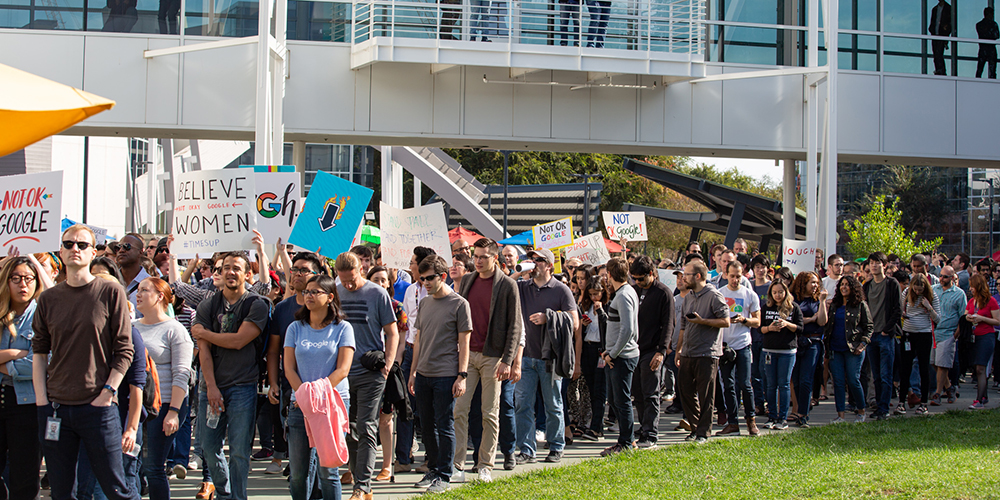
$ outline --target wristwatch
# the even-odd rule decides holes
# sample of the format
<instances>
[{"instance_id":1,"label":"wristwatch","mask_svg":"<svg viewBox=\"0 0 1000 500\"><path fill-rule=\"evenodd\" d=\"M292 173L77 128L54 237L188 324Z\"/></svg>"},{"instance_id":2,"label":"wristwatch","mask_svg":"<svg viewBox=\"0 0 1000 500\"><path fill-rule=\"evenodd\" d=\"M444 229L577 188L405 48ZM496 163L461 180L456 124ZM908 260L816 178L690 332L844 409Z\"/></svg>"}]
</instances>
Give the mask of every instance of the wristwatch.
<instances>
[{"instance_id":1,"label":"wristwatch","mask_svg":"<svg viewBox=\"0 0 1000 500\"><path fill-rule=\"evenodd\" d=\"M468 377L468 372L458 372L458 374L456 374L464 379L467 379Z\"/></svg>"},{"instance_id":2,"label":"wristwatch","mask_svg":"<svg viewBox=\"0 0 1000 500\"><path fill-rule=\"evenodd\" d=\"M103 385L103 389L105 389L111 392L113 397L117 396L117 390L111 386L107 384Z\"/></svg>"}]
</instances>

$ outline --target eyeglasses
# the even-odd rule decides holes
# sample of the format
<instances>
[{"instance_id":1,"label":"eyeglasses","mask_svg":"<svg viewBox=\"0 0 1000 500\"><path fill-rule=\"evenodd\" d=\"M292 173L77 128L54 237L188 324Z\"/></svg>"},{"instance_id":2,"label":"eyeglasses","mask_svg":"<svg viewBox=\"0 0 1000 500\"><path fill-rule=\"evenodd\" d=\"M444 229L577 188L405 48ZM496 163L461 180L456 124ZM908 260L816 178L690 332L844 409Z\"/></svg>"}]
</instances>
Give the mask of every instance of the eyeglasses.
<instances>
[{"instance_id":1,"label":"eyeglasses","mask_svg":"<svg viewBox=\"0 0 1000 500\"><path fill-rule=\"evenodd\" d=\"M473 258L475 260L481 260L485 261L495 256L487 255L474 255Z\"/></svg>"},{"instance_id":2,"label":"eyeglasses","mask_svg":"<svg viewBox=\"0 0 1000 500\"><path fill-rule=\"evenodd\" d=\"M118 252L125 251L127 252L132 250L133 246L131 243L120 243L118 247Z\"/></svg>"},{"instance_id":3,"label":"eyeglasses","mask_svg":"<svg viewBox=\"0 0 1000 500\"><path fill-rule=\"evenodd\" d=\"M294 267L289 269L289 272L293 274L303 275L312 274L318 274L318 273L307 268L298 268Z\"/></svg>"},{"instance_id":4,"label":"eyeglasses","mask_svg":"<svg viewBox=\"0 0 1000 500\"><path fill-rule=\"evenodd\" d=\"M62 246L64 249L71 250L74 245L80 250L84 250L93 245L89 242L85 241L71 241L67 240L62 242Z\"/></svg>"},{"instance_id":5,"label":"eyeglasses","mask_svg":"<svg viewBox=\"0 0 1000 500\"><path fill-rule=\"evenodd\" d=\"M301 293L305 296L310 297L314 297L320 295L329 294L329 292L326 292L322 290L313 289L311 290L303 290Z\"/></svg>"},{"instance_id":6,"label":"eyeglasses","mask_svg":"<svg viewBox=\"0 0 1000 500\"><path fill-rule=\"evenodd\" d=\"M439 275L431 275L427 276L420 276L419 279L424 282L431 282L439 277L437 276Z\"/></svg>"},{"instance_id":7,"label":"eyeglasses","mask_svg":"<svg viewBox=\"0 0 1000 500\"><path fill-rule=\"evenodd\" d=\"M9 277L9 281L15 285L19 285L23 283L27 285L31 285L35 281L35 277L31 276L26 276L14 275Z\"/></svg>"}]
</instances>

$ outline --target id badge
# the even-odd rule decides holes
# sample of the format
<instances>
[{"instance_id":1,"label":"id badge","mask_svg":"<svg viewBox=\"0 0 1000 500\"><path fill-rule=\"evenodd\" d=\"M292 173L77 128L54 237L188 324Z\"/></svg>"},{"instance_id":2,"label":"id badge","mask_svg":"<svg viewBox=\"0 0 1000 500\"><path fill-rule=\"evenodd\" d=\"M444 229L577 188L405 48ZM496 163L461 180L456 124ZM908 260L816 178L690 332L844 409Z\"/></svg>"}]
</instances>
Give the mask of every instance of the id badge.
<instances>
[{"instance_id":1,"label":"id badge","mask_svg":"<svg viewBox=\"0 0 1000 500\"><path fill-rule=\"evenodd\" d=\"M909 341L905 341L904 344L904 349L907 353L908 352L911 350L911 345Z\"/></svg>"},{"instance_id":2,"label":"id badge","mask_svg":"<svg viewBox=\"0 0 1000 500\"><path fill-rule=\"evenodd\" d=\"M45 440L52 441L57 441L59 440L61 424L61 419L56 417L48 417L46 427Z\"/></svg>"}]
</instances>

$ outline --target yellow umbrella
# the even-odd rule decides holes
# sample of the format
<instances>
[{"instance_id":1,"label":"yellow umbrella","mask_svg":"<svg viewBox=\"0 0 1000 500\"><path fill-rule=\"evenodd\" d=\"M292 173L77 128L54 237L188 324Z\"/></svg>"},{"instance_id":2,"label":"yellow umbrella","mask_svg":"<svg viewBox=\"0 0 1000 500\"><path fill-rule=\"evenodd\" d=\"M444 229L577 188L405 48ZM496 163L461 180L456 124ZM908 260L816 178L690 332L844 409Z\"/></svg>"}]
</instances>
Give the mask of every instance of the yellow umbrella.
<instances>
[{"instance_id":1,"label":"yellow umbrella","mask_svg":"<svg viewBox=\"0 0 1000 500\"><path fill-rule=\"evenodd\" d=\"M44 138L58 133L89 117L113 107L115 102L93 94L4 65L0 63L0 157L19 150Z\"/></svg>"}]
</instances>

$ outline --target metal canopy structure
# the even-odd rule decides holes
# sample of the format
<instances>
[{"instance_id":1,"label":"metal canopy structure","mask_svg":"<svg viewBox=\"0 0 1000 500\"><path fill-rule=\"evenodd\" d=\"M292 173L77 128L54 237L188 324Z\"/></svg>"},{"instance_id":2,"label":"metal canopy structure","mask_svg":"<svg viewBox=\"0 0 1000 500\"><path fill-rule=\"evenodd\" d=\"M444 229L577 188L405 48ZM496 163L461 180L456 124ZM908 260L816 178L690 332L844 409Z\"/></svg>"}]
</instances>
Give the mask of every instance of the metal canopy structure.
<instances>
[{"instance_id":1,"label":"metal canopy structure","mask_svg":"<svg viewBox=\"0 0 1000 500\"><path fill-rule=\"evenodd\" d=\"M591 182L574 184L522 185L508 186L507 204L508 232L514 234L531 230L532 226L572 216L574 231L588 234L599 230L600 207L602 184ZM504 209L504 193L502 185L490 185L484 190L485 196L479 203L493 218L502 224ZM449 211L449 229L458 226L474 227L460 214ZM585 213L590 221L589 228L583 228ZM586 202L589 193L589 207Z\"/></svg>"},{"instance_id":2,"label":"metal canopy structure","mask_svg":"<svg viewBox=\"0 0 1000 500\"><path fill-rule=\"evenodd\" d=\"M649 216L692 227L694 237L698 231L708 231L725 235L725 244L730 248L738 237L761 241L761 249L766 249L773 239L781 242L783 222L782 212L783 208L782 202L631 159L624 159L623 168L660 184L707 207L710 212L689 212L627 204L622 209L626 211L643 211ZM804 238L806 234L806 215L802 210L796 210L795 230L796 236Z\"/></svg>"}]
</instances>

